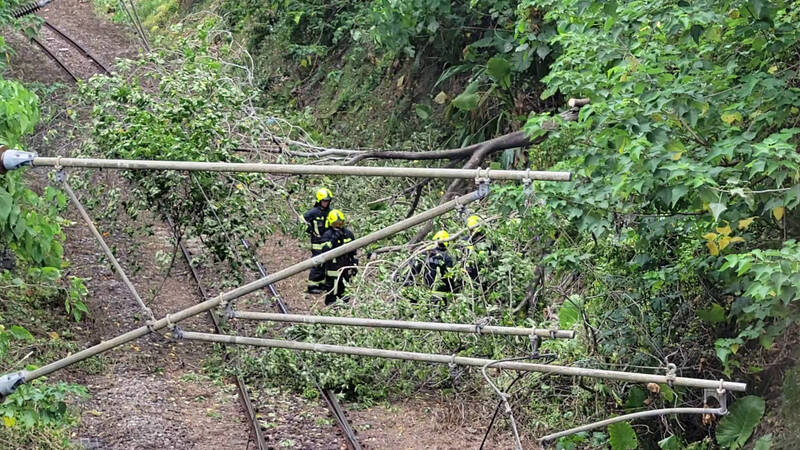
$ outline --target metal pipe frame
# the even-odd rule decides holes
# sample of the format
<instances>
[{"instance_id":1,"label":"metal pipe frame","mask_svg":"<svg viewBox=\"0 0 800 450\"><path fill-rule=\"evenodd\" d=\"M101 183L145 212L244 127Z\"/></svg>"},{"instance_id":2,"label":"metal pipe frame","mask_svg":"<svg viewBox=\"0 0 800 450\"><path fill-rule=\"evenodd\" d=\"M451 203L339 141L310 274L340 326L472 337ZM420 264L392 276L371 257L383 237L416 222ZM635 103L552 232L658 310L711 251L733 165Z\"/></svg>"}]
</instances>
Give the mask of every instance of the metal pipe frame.
<instances>
[{"instance_id":1,"label":"metal pipe frame","mask_svg":"<svg viewBox=\"0 0 800 450\"><path fill-rule=\"evenodd\" d=\"M619 422L644 418L658 416L673 414L705 414L724 415L728 412L726 407L714 408L697 408L683 407L681 408L665 408L638 412L615 417L570 429L544 436L538 439L542 443L554 440L565 436L606 426Z\"/></svg>"},{"instance_id":2,"label":"metal pipe frame","mask_svg":"<svg viewBox=\"0 0 800 450\"><path fill-rule=\"evenodd\" d=\"M543 338L555 338L572 339L575 335L574 330L563 330L515 327L449 323L392 320L342 317L295 314L284 314L244 311L233 311L233 318L255 320L309 324L320 324L380 328L390 328L416 330L441 331L464 333L489 334L523 336L535 336Z\"/></svg>"},{"instance_id":3,"label":"metal pipe frame","mask_svg":"<svg viewBox=\"0 0 800 450\"><path fill-rule=\"evenodd\" d=\"M490 364L495 368L570 376L580 376L638 383L670 383L674 385L698 388L719 388L732 391L746 391L746 383L679 377L669 377L661 375L550 365L510 361L499 361L488 359L392 350L290 341L194 332L183 332L181 336L185 339L216 343L232 344L285 349L374 357L413 361L481 367Z\"/></svg>"},{"instance_id":4,"label":"metal pipe frame","mask_svg":"<svg viewBox=\"0 0 800 450\"><path fill-rule=\"evenodd\" d=\"M483 198L477 190L409 218L396 223L346 244L281 270L269 276L264 277L172 314L168 314L163 318L61 359L31 371L22 371L0 377L0 397L11 392L22 382L27 382L40 377L48 375L56 371L139 338L149 333L173 326L178 322L220 306L224 306L235 299L259 290L271 284L287 278L330 260L356 250L456 209L461 206ZM4 389L3 385L8 385L8 389ZM5 377L12 377L8 382Z\"/></svg>"},{"instance_id":5,"label":"metal pipe frame","mask_svg":"<svg viewBox=\"0 0 800 450\"><path fill-rule=\"evenodd\" d=\"M78 158L37 157L33 159L33 166L112 169L121 170L164 170L259 173L285 174L326 175L392 177L409 177L463 179L514 180L571 181L571 172L519 170L465 169L399 167L350 166L338 165L305 165L249 163L173 161Z\"/></svg>"},{"instance_id":6,"label":"metal pipe frame","mask_svg":"<svg viewBox=\"0 0 800 450\"><path fill-rule=\"evenodd\" d=\"M67 180L66 175L61 172L56 175L61 183L63 188L90 230L117 273L133 296L142 311L149 320L155 320L151 309L147 307L134 285L128 277L111 250L95 226L92 220L72 189Z\"/></svg>"}]
</instances>

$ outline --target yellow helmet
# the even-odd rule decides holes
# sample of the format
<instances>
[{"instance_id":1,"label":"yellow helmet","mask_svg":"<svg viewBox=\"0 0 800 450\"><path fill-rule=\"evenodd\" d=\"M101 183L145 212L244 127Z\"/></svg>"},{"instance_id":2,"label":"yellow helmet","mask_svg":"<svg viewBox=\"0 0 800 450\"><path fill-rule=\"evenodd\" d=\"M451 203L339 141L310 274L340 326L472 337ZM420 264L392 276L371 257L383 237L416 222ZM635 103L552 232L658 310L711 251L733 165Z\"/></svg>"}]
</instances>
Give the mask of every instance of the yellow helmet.
<instances>
[{"instance_id":1,"label":"yellow helmet","mask_svg":"<svg viewBox=\"0 0 800 450\"><path fill-rule=\"evenodd\" d=\"M477 226L481 220L481 218L477 215L472 215L467 218L466 223L467 227L469 228L473 228Z\"/></svg>"},{"instance_id":2,"label":"yellow helmet","mask_svg":"<svg viewBox=\"0 0 800 450\"><path fill-rule=\"evenodd\" d=\"M325 200L331 200L333 196L332 192L329 189L325 188L321 188L316 191L316 198L317 202L319 202Z\"/></svg>"},{"instance_id":3,"label":"yellow helmet","mask_svg":"<svg viewBox=\"0 0 800 450\"><path fill-rule=\"evenodd\" d=\"M448 232L444 230L441 230L434 234L434 235L432 239L433 241L438 242L444 245L448 245L447 244L446 240L450 237Z\"/></svg>"},{"instance_id":4,"label":"yellow helmet","mask_svg":"<svg viewBox=\"0 0 800 450\"><path fill-rule=\"evenodd\" d=\"M334 209L329 212L326 221L326 227L331 227L335 223L339 221L343 223L345 222L345 216L340 210Z\"/></svg>"}]
</instances>

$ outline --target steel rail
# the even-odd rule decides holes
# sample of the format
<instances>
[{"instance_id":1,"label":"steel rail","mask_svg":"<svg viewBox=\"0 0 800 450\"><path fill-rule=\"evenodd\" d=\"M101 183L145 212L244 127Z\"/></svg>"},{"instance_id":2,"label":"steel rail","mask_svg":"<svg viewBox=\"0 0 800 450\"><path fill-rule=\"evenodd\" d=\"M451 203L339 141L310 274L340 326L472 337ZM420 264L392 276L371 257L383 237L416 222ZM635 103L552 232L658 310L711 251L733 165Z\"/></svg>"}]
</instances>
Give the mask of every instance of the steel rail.
<instances>
[{"instance_id":1,"label":"steel rail","mask_svg":"<svg viewBox=\"0 0 800 450\"><path fill-rule=\"evenodd\" d=\"M56 62L58 66L62 68L69 76L74 82L79 81L75 74L60 61L38 38L32 36L31 40L41 48L52 60Z\"/></svg>"},{"instance_id":2,"label":"steel rail","mask_svg":"<svg viewBox=\"0 0 800 450\"><path fill-rule=\"evenodd\" d=\"M339 403L333 390L323 388L317 381L316 377L312 377L313 383L327 405L337 424L344 436L349 449L354 450L362 450L360 444L351 425L347 419L345 412ZM269 283L268 287L282 314L277 314L278 317L283 317L290 314L288 308L283 301L273 283ZM262 277L268 276L266 270L254 253L252 252L249 244L246 239L240 238L245 249L250 255ZM301 364L305 365L304 360L300 358Z\"/></svg>"},{"instance_id":3,"label":"steel rail","mask_svg":"<svg viewBox=\"0 0 800 450\"><path fill-rule=\"evenodd\" d=\"M571 172L566 172L519 170L465 169L403 167L348 166L340 165L304 165L224 162L169 161L80 158L44 157L36 156L32 162L33 167L40 166L109 169L122 170L167 170L285 174L328 175L393 177L413 177L459 179L535 181L571 181Z\"/></svg>"},{"instance_id":4,"label":"steel rail","mask_svg":"<svg viewBox=\"0 0 800 450\"><path fill-rule=\"evenodd\" d=\"M106 66L98 60L89 52L81 45L75 41L54 25L45 20L43 23L43 25L58 35L70 44L80 52L84 57L88 59L101 69L103 73L110 74L110 72Z\"/></svg>"},{"instance_id":5,"label":"steel rail","mask_svg":"<svg viewBox=\"0 0 800 450\"><path fill-rule=\"evenodd\" d=\"M4 375L0 379L0 397L9 394L21 384L52 373L61 369L134 340L153 332L172 326L176 323L225 304L250 293L257 291L271 284L302 272L337 257L356 250L456 209L461 206L483 198L477 190L374 232L331 250L283 269L267 277L262 278L221 294L216 297L164 317L147 325L126 332L111 339L50 363L31 371L24 370Z\"/></svg>"},{"instance_id":6,"label":"steel rail","mask_svg":"<svg viewBox=\"0 0 800 450\"><path fill-rule=\"evenodd\" d=\"M472 324L408 321L347 317L294 314L281 314L246 311L234 311L232 317L242 319L309 324L320 324L350 326L380 328L392 328L414 330L443 331L463 333L510 335L519 336L531 336L572 339L576 333L572 330L555 330L536 328L513 327Z\"/></svg>"},{"instance_id":7,"label":"steel rail","mask_svg":"<svg viewBox=\"0 0 800 450\"><path fill-rule=\"evenodd\" d=\"M393 350L291 341L194 332L182 332L183 339L228 344L249 345L254 346L350 355L386 358L391 359L482 367L490 363L494 368L570 376L578 376L641 383L656 383L663 384L670 383L677 386L713 389L719 388L732 391L746 391L747 384L720 380L712 380L651 374L616 371L513 361L500 361L489 359Z\"/></svg>"},{"instance_id":8,"label":"steel rail","mask_svg":"<svg viewBox=\"0 0 800 450\"><path fill-rule=\"evenodd\" d=\"M265 450L268 448L261 429L250 397L248 393L246 384L240 375L235 375L235 382L239 398L245 410L247 420L251 427L258 450ZM203 285L198 272L192 263L190 255L183 242L177 234L174 223L170 217L166 217L168 224L173 231L173 235L176 239L180 250L186 262L192 276L203 300L207 301L209 296ZM208 314L217 333L222 333L221 329L220 322L216 314L213 310L209 310ZM223 357L226 363L230 363L230 356L227 351L223 353Z\"/></svg>"}]
</instances>

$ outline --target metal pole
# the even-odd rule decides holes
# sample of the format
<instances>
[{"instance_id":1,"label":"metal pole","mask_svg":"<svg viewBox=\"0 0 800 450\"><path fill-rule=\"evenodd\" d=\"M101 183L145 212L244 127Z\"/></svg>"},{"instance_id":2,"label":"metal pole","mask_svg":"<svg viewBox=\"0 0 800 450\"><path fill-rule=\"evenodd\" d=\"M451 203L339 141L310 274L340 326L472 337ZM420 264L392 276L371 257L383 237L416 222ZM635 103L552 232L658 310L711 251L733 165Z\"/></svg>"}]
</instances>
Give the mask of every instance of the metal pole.
<instances>
[{"instance_id":1,"label":"metal pole","mask_svg":"<svg viewBox=\"0 0 800 450\"><path fill-rule=\"evenodd\" d=\"M73 167L78 168L97 168L131 170L166 170L263 173L284 174L331 175L389 177L411 177L465 179L485 178L492 180L516 180L571 181L571 172L566 172L476 169L463 169L396 167L350 166L336 165L300 165L253 163L207 162L109 159L42 157L33 157L33 166Z\"/></svg>"},{"instance_id":2,"label":"metal pole","mask_svg":"<svg viewBox=\"0 0 800 450\"><path fill-rule=\"evenodd\" d=\"M544 436L538 439L541 442L551 441L569 435L605 426L619 422L657 416L661 416L671 414L706 414L723 415L727 414L727 408L723 407L717 408L694 408L684 407L682 408L667 408L645 411L619 416L604 420L581 426Z\"/></svg>"},{"instance_id":3,"label":"metal pole","mask_svg":"<svg viewBox=\"0 0 800 450\"><path fill-rule=\"evenodd\" d=\"M63 187L74 205L98 242L100 246L118 274L139 305L143 312L147 315L149 320L155 320L152 310L146 306L135 287L130 280L99 232L96 227L69 184L66 177L62 172L56 175L62 182Z\"/></svg>"},{"instance_id":4,"label":"metal pole","mask_svg":"<svg viewBox=\"0 0 800 450\"><path fill-rule=\"evenodd\" d=\"M217 343L234 344L308 351L376 357L405 360L481 367L490 363L494 367L503 369L571 376L581 376L641 383L666 383L670 382L674 385L701 388L720 388L733 391L746 391L746 383L731 382L679 377L672 379L661 375L604 370L509 361L497 361L489 359L380 349L289 341L193 332L183 332L182 337L187 339Z\"/></svg>"},{"instance_id":5,"label":"metal pole","mask_svg":"<svg viewBox=\"0 0 800 450\"><path fill-rule=\"evenodd\" d=\"M53 372L141 337L152 331L160 330L181 321L219 306L301 272L332 259L353 251L453 210L460 206L483 198L475 191L377 231L337 248L298 263L273 274L221 294L216 297L162 318L148 325L133 330L32 371L21 371L22 380L26 382ZM4 380L0 377L0 395L4 392L3 386ZM5 383L15 388L17 384Z\"/></svg>"},{"instance_id":6,"label":"metal pole","mask_svg":"<svg viewBox=\"0 0 800 450\"><path fill-rule=\"evenodd\" d=\"M233 317L242 319L311 324L321 324L381 328L392 328L416 330L443 331L463 333L490 334L525 336L532 336L570 339L574 338L575 332L571 330L563 330L498 326L481 326L477 324L464 324L391 320L329 316L322 316L295 314L284 314L243 311L234 311Z\"/></svg>"}]
</instances>

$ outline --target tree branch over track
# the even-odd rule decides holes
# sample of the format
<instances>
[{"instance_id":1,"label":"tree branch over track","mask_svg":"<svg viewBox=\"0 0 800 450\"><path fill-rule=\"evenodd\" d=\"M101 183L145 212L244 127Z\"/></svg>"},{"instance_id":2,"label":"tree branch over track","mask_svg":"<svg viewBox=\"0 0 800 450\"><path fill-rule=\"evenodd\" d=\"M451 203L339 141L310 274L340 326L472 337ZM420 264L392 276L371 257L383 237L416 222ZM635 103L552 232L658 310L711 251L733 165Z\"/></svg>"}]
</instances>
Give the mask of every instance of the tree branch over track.
<instances>
[{"instance_id":1,"label":"tree branch over track","mask_svg":"<svg viewBox=\"0 0 800 450\"><path fill-rule=\"evenodd\" d=\"M517 131L482 142L465 147L453 149L426 151L421 152L415 151L398 151L394 150L366 152L357 154L347 161L346 165L354 165L366 159L389 159L412 160L439 160L443 159L456 160L478 157L483 158L495 152L517 147L534 145L542 141L546 136L541 136L532 142L524 131ZM589 103L589 99L569 99L570 109L559 114L564 121L576 121L581 108ZM554 121L547 121L541 127L548 132L558 128L558 123Z\"/></svg>"},{"instance_id":2,"label":"tree branch over track","mask_svg":"<svg viewBox=\"0 0 800 450\"><path fill-rule=\"evenodd\" d=\"M487 157L496 152L507 149L539 144L545 140L550 132L558 128L558 122L554 120L542 123L542 129L547 131L532 141L524 131L519 131L508 134L461 149L439 151L441 152L402 152L420 155L427 153L441 153L461 151L468 151L469 158L462 168L467 169L476 169L484 162ZM569 109L558 114L565 121L576 121L581 108L591 102L588 98L572 99L568 101ZM463 188L465 180L453 180L440 200L440 204L448 201L456 196ZM427 222L409 242L414 243L421 241L432 230L432 222ZM395 155L399 152L376 152L369 155L390 153Z\"/></svg>"}]
</instances>

